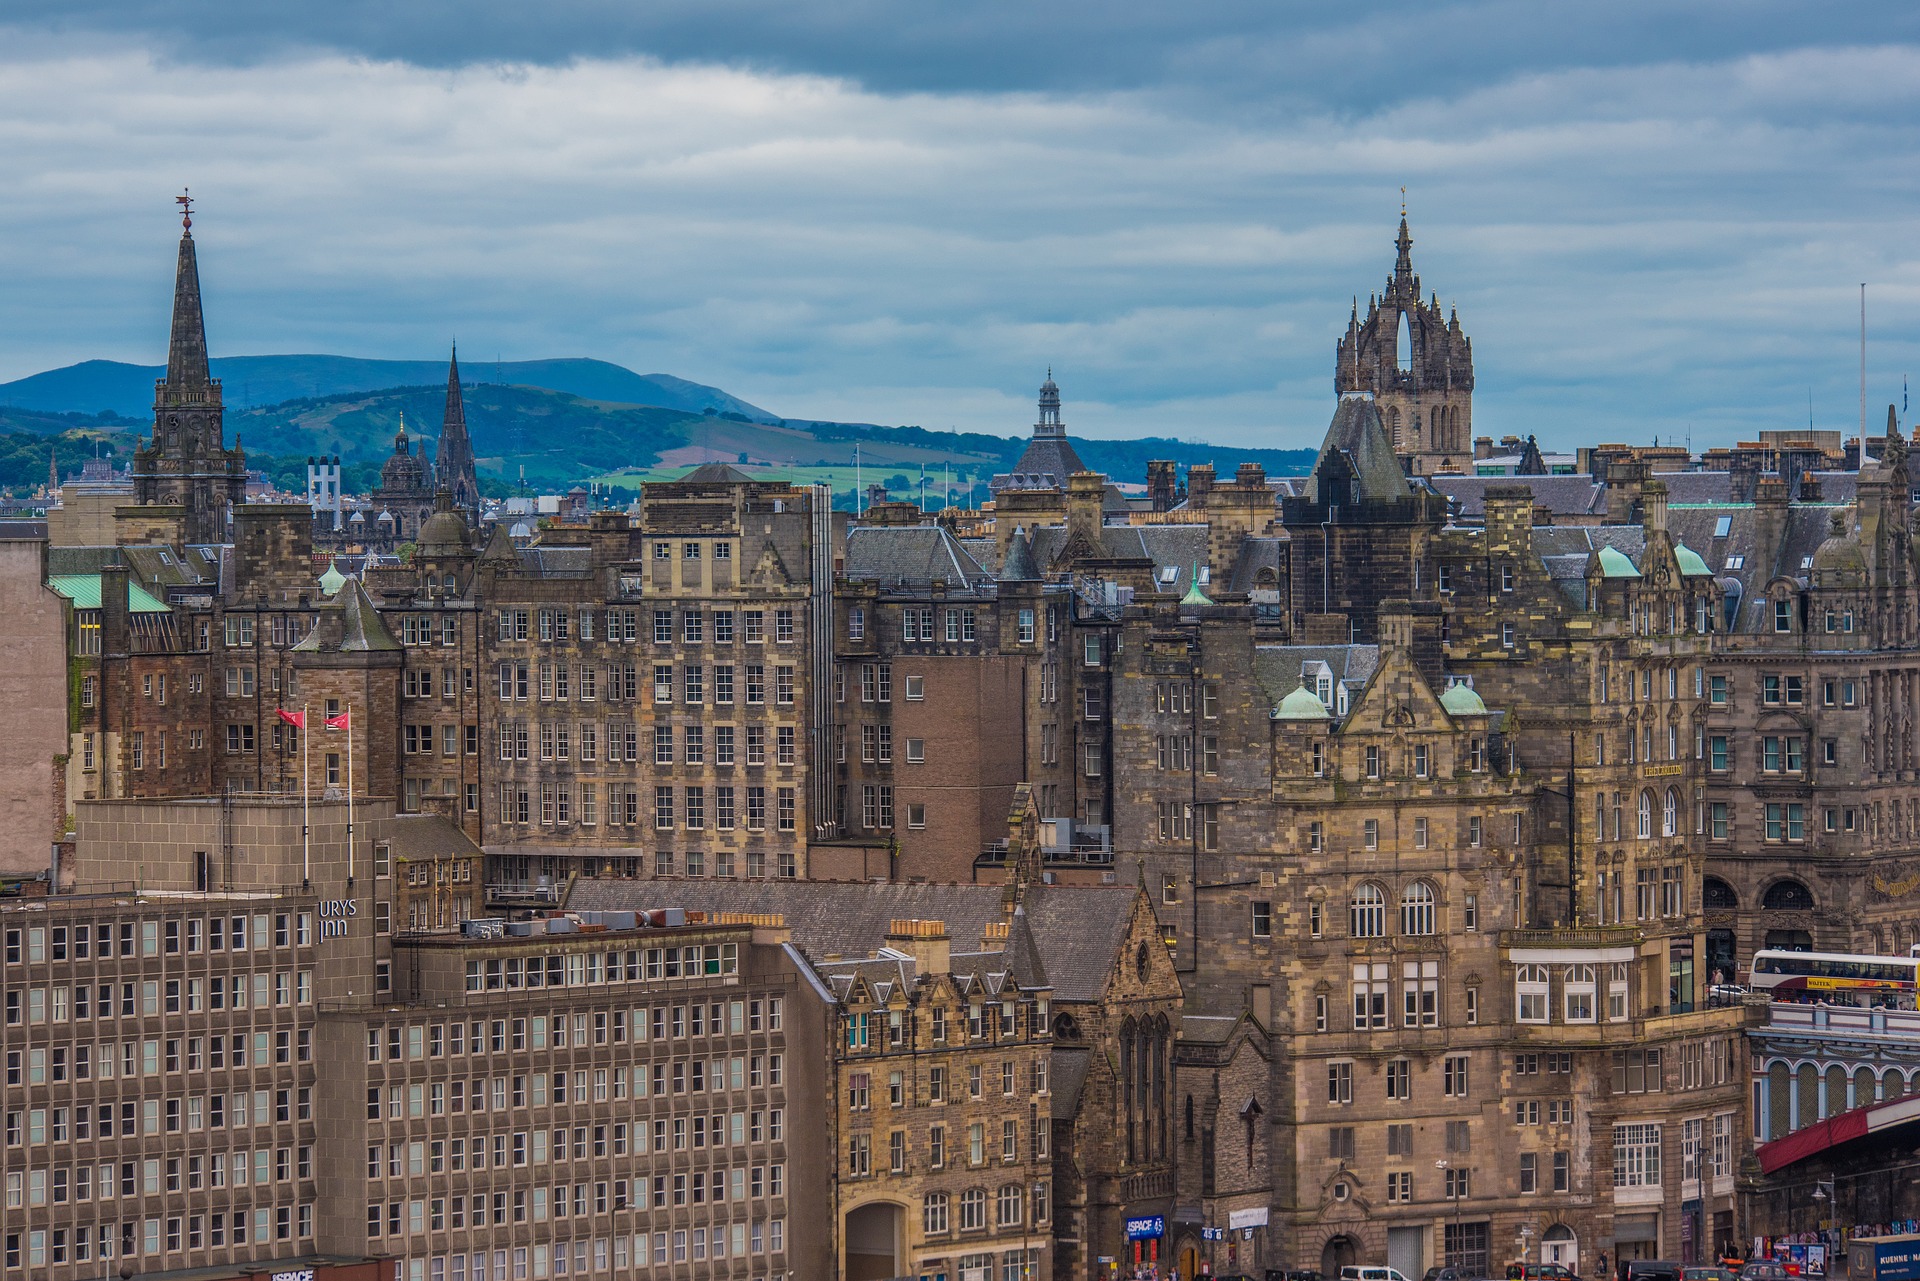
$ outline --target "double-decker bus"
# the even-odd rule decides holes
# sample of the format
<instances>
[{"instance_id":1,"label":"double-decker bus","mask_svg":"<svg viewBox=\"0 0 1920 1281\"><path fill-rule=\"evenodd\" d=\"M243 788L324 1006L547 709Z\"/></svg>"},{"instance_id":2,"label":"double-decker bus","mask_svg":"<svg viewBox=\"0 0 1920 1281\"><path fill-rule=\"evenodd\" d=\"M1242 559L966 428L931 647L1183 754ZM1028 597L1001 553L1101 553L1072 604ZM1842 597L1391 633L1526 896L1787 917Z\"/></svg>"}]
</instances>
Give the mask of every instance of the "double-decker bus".
<instances>
[{"instance_id":1,"label":"double-decker bus","mask_svg":"<svg viewBox=\"0 0 1920 1281\"><path fill-rule=\"evenodd\" d=\"M1833 1004L1912 1006L1920 974L1920 958L1762 950L1754 955L1749 982L1753 990L1767 992L1774 1000L1797 1001L1823 1000Z\"/></svg>"}]
</instances>

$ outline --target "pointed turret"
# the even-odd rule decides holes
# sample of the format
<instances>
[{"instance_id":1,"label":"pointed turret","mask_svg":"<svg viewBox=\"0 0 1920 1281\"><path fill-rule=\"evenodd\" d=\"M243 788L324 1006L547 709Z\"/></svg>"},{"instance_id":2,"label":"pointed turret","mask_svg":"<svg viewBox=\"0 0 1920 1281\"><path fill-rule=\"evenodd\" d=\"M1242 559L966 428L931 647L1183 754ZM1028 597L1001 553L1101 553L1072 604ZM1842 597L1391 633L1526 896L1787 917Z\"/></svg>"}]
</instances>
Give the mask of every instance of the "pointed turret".
<instances>
[{"instance_id":1,"label":"pointed turret","mask_svg":"<svg viewBox=\"0 0 1920 1281\"><path fill-rule=\"evenodd\" d=\"M1038 581L1041 577L1029 542L1023 529L1016 528L998 578L1002 582L1023 582Z\"/></svg>"},{"instance_id":2,"label":"pointed turret","mask_svg":"<svg viewBox=\"0 0 1920 1281\"><path fill-rule=\"evenodd\" d=\"M185 509L184 541L189 544L214 544L226 541L229 510L244 501L245 458L237 443L231 450L225 446L221 386L210 374L195 247L191 232L190 214L183 214L183 230L179 246L166 377L156 384L152 441L136 449L131 469L136 503L177 505ZM191 204L185 195L177 199L185 211Z\"/></svg>"},{"instance_id":3,"label":"pointed turret","mask_svg":"<svg viewBox=\"0 0 1920 1281\"><path fill-rule=\"evenodd\" d=\"M451 493L454 505L467 516L469 524L477 523L479 500L475 460L467 428L455 348L451 354L444 416L435 459L436 482Z\"/></svg>"},{"instance_id":4,"label":"pointed turret","mask_svg":"<svg viewBox=\"0 0 1920 1281\"><path fill-rule=\"evenodd\" d=\"M1395 272L1395 281L1409 279L1412 275L1410 251L1412 241L1406 216L1403 212L1396 240L1396 246L1398 251Z\"/></svg>"},{"instance_id":5,"label":"pointed turret","mask_svg":"<svg viewBox=\"0 0 1920 1281\"><path fill-rule=\"evenodd\" d=\"M179 242L170 344L166 378L168 386L176 392L205 387L211 380L195 248L188 221Z\"/></svg>"}]
</instances>

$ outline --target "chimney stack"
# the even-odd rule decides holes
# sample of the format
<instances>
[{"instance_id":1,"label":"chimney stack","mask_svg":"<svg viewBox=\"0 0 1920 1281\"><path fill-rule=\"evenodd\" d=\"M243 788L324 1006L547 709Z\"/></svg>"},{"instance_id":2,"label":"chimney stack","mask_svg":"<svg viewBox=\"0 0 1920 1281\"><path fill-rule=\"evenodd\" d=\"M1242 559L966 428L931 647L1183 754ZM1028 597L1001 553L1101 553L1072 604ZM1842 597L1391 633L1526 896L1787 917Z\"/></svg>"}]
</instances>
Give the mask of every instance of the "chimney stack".
<instances>
[{"instance_id":1,"label":"chimney stack","mask_svg":"<svg viewBox=\"0 0 1920 1281\"><path fill-rule=\"evenodd\" d=\"M917 973L923 977L950 973L951 942L944 922L939 920L893 919L884 940L887 947L913 957Z\"/></svg>"}]
</instances>

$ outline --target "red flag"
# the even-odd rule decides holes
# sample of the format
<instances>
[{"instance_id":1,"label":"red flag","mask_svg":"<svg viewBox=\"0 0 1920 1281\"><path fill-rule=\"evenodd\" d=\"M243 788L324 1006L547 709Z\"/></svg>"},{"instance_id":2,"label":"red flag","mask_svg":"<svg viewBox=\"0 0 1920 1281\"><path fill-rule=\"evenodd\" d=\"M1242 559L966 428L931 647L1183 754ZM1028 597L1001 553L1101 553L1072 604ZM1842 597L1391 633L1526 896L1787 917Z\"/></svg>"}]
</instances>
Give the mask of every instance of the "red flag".
<instances>
[{"instance_id":1,"label":"red flag","mask_svg":"<svg viewBox=\"0 0 1920 1281\"><path fill-rule=\"evenodd\" d=\"M350 709L337 715L325 718L324 723L325 728L329 730L342 730L350 728Z\"/></svg>"},{"instance_id":2,"label":"red flag","mask_svg":"<svg viewBox=\"0 0 1920 1281\"><path fill-rule=\"evenodd\" d=\"M305 712L290 712L284 709L277 709L277 713L281 721L299 728L305 729Z\"/></svg>"}]
</instances>

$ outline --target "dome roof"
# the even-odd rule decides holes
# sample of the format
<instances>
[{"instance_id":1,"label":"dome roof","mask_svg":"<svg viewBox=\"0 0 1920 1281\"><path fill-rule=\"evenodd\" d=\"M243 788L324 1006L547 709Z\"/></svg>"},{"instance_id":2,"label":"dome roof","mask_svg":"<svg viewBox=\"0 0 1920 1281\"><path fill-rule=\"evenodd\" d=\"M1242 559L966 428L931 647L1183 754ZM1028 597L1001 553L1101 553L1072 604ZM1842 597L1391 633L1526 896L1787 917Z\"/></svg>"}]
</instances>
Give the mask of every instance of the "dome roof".
<instances>
[{"instance_id":1,"label":"dome roof","mask_svg":"<svg viewBox=\"0 0 1920 1281\"><path fill-rule=\"evenodd\" d=\"M1451 716L1476 716L1489 714L1484 702L1472 687L1462 682L1454 684L1444 691L1440 698L1441 705Z\"/></svg>"},{"instance_id":2,"label":"dome roof","mask_svg":"<svg viewBox=\"0 0 1920 1281\"><path fill-rule=\"evenodd\" d=\"M1837 577L1854 578L1864 581L1868 575L1867 564L1858 540L1849 530L1845 512L1836 511L1831 515L1829 536L1821 544L1814 554L1811 568L1816 584L1823 586L1840 586Z\"/></svg>"},{"instance_id":3,"label":"dome roof","mask_svg":"<svg viewBox=\"0 0 1920 1281\"><path fill-rule=\"evenodd\" d=\"M1318 697L1303 685L1284 696L1274 714L1274 719L1288 721L1329 720L1331 715Z\"/></svg>"},{"instance_id":4,"label":"dome roof","mask_svg":"<svg viewBox=\"0 0 1920 1281\"><path fill-rule=\"evenodd\" d=\"M330 597L336 594L346 582L348 578L338 569L337 561L330 559L328 568L319 579L319 584L325 594Z\"/></svg>"},{"instance_id":5,"label":"dome roof","mask_svg":"<svg viewBox=\"0 0 1920 1281\"><path fill-rule=\"evenodd\" d=\"M416 541L419 552L430 555L464 554L469 550L469 532L465 519L454 508L450 491L443 489L436 494L434 513L421 525Z\"/></svg>"}]
</instances>

